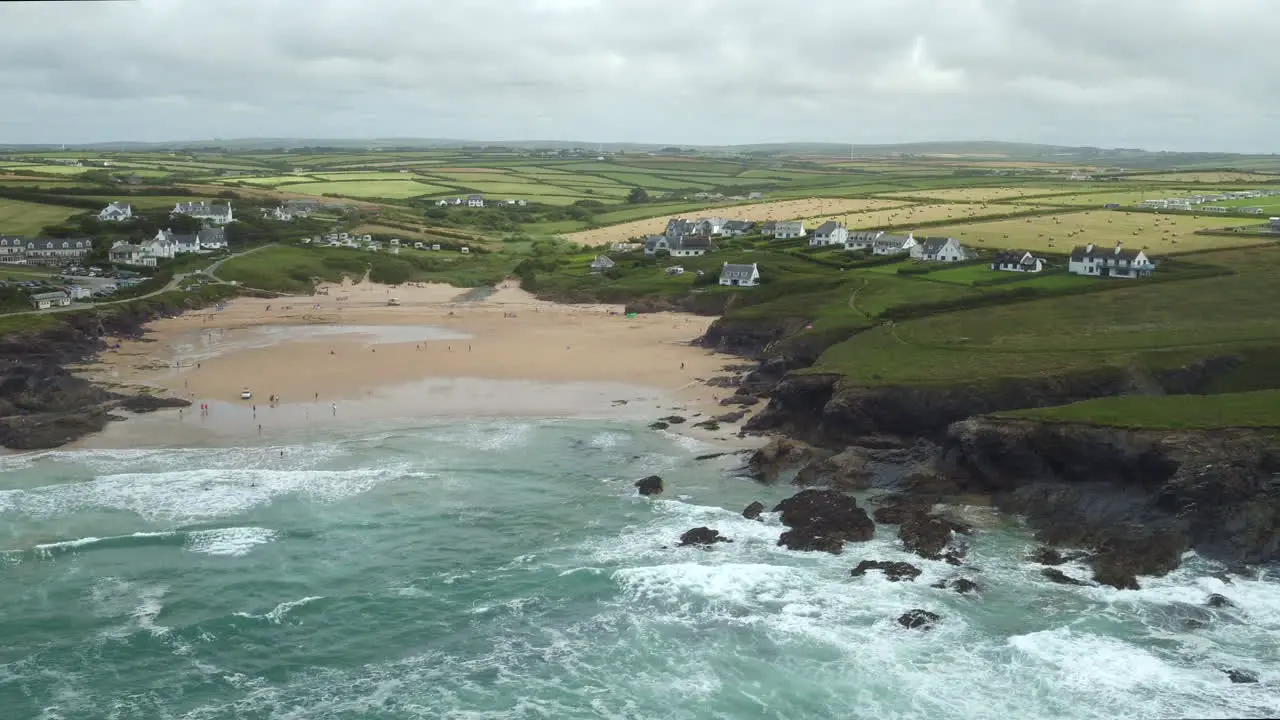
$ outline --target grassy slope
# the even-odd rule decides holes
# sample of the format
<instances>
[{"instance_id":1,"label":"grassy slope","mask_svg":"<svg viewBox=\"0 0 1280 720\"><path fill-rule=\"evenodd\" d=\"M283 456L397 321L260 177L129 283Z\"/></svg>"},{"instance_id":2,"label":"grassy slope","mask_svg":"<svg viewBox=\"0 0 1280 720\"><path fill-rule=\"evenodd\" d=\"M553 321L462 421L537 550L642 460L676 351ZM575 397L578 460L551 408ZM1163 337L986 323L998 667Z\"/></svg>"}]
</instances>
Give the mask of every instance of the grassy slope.
<instances>
[{"instance_id":1,"label":"grassy slope","mask_svg":"<svg viewBox=\"0 0 1280 720\"><path fill-rule=\"evenodd\" d=\"M1022 410L998 414L1005 417L1128 428L1179 430L1226 428L1236 427L1280 428L1280 390L1273 389L1250 392L1211 395L1125 396L1095 399L1057 407Z\"/></svg>"},{"instance_id":2,"label":"grassy slope","mask_svg":"<svg viewBox=\"0 0 1280 720\"><path fill-rule=\"evenodd\" d=\"M515 259L505 254L480 254L464 255L440 252L422 252L406 249L394 256L384 253L374 253L342 248L315 248L279 246L229 260L219 269L218 274L223 280L237 281L248 287L289 293L310 294L315 280L339 282L345 274L358 280L368 271L372 280L394 284L405 282L443 282L466 287L471 287L498 282L508 273Z\"/></svg>"}]
</instances>

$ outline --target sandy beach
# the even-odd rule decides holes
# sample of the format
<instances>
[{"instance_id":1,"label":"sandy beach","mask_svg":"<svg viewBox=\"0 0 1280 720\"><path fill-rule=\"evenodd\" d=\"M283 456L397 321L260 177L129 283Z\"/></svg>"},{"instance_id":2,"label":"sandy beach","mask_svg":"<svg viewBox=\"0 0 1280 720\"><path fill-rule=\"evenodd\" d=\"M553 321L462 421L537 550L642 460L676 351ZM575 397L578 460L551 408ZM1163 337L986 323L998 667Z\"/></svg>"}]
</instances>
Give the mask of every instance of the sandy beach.
<instances>
[{"instance_id":1,"label":"sandy beach","mask_svg":"<svg viewBox=\"0 0 1280 720\"><path fill-rule=\"evenodd\" d=\"M229 431L228 424L256 430L255 424L296 427L325 417L364 422L391 416L574 416L624 413L657 416L667 409L703 419L735 409L718 405L732 391L704 384L741 359L691 346L713 319L665 312L628 318L620 305L566 305L539 301L510 282L489 293L431 284L393 286L350 282L321 286L316 296L272 299L238 298L222 306L154 322L145 340L119 340L95 362L76 369L84 377L124 388L149 387L193 402L181 418L211 420L209 427ZM240 398L244 389L253 393L250 401ZM726 435L736 428L727 425L718 435Z\"/></svg>"}]
</instances>

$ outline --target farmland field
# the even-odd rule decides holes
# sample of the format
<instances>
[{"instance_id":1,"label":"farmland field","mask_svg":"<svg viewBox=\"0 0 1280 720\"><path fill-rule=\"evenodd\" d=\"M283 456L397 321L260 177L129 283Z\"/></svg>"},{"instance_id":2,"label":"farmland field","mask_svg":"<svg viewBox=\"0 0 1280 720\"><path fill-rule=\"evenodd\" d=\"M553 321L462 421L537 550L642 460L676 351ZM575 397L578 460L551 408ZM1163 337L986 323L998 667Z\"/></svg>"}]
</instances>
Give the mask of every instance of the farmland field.
<instances>
[{"instance_id":1,"label":"farmland field","mask_svg":"<svg viewBox=\"0 0 1280 720\"><path fill-rule=\"evenodd\" d=\"M1121 191L1084 194L1072 194L1042 198L1036 201L1044 205L1083 207L1102 207L1108 204L1118 204L1122 206L1134 206L1144 200L1187 197L1198 193L1190 190L1170 189L1154 189L1138 191Z\"/></svg>"},{"instance_id":2,"label":"farmland field","mask_svg":"<svg viewBox=\"0 0 1280 720\"><path fill-rule=\"evenodd\" d=\"M720 207L705 210L702 214L730 218L748 219L760 222L815 217L825 214L856 213L862 210L894 205L895 201L871 199L817 199L792 200ZM568 234L565 238L576 243L592 246L605 245L623 241L646 234L660 232L670 219L683 216L674 214L633 221L607 227Z\"/></svg>"},{"instance_id":3,"label":"farmland field","mask_svg":"<svg viewBox=\"0 0 1280 720\"><path fill-rule=\"evenodd\" d=\"M46 225L61 223L73 215L85 212L75 208L39 204L0 198L0 234L35 235Z\"/></svg>"},{"instance_id":4,"label":"farmland field","mask_svg":"<svg viewBox=\"0 0 1280 720\"><path fill-rule=\"evenodd\" d=\"M1032 206L1012 205L954 204L915 204L869 212L863 212L845 217L834 215L829 217L846 221L850 229L870 229L888 226L909 226L913 223L920 223L954 219L960 221L988 216L1036 209ZM930 230L927 234L940 234Z\"/></svg>"},{"instance_id":5,"label":"farmland field","mask_svg":"<svg viewBox=\"0 0 1280 720\"><path fill-rule=\"evenodd\" d=\"M316 195L330 194L345 197L372 199L380 198L391 199L403 199L425 195L451 192L454 188L401 179L380 181L361 181L307 182L280 186L282 190L292 192Z\"/></svg>"},{"instance_id":6,"label":"farmland field","mask_svg":"<svg viewBox=\"0 0 1280 720\"><path fill-rule=\"evenodd\" d=\"M1280 180L1280 176L1274 175L1237 172L1184 172L1172 173L1122 176L1122 180L1129 181L1154 182L1216 183L1251 182L1273 182Z\"/></svg>"},{"instance_id":7,"label":"farmland field","mask_svg":"<svg viewBox=\"0 0 1280 720\"><path fill-rule=\"evenodd\" d=\"M975 248L1007 248L1046 252L1068 252L1072 246L1090 243L1110 247L1118 243L1160 254L1230 247L1257 243L1259 239L1242 236L1238 238L1194 235L1194 230L1242 225L1240 218L1175 215L1159 215L1148 213L1096 210L1092 211L1067 211L1060 214L953 225L928 230L930 235L950 235Z\"/></svg>"},{"instance_id":8,"label":"farmland field","mask_svg":"<svg viewBox=\"0 0 1280 720\"><path fill-rule=\"evenodd\" d=\"M1059 186L1057 187L994 187L948 188L913 191L903 191L883 194L879 197L899 198L908 197L924 197L938 200L964 202L981 202L1016 199L1029 196L1040 196L1058 193L1071 194L1074 190Z\"/></svg>"}]
</instances>

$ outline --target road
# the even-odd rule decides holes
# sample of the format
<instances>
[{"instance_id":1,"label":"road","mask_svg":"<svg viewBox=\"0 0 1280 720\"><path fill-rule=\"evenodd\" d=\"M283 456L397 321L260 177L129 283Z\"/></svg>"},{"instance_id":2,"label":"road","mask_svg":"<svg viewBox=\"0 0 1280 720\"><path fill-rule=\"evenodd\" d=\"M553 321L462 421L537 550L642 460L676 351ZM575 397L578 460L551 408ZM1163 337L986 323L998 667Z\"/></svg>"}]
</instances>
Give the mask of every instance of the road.
<instances>
[{"instance_id":1,"label":"road","mask_svg":"<svg viewBox=\"0 0 1280 720\"><path fill-rule=\"evenodd\" d=\"M39 310L31 310L4 314L5 317L42 314L83 310L89 307L100 307L149 298L177 288L184 280L193 275L205 275L220 283L224 282L215 275L216 271L225 261L252 253L275 245L271 243L230 255L215 262L203 269L190 273L175 274L171 281L161 288L143 295L117 300L94 303L90 305L76 304Z\"/></svg>"}]
</instances>

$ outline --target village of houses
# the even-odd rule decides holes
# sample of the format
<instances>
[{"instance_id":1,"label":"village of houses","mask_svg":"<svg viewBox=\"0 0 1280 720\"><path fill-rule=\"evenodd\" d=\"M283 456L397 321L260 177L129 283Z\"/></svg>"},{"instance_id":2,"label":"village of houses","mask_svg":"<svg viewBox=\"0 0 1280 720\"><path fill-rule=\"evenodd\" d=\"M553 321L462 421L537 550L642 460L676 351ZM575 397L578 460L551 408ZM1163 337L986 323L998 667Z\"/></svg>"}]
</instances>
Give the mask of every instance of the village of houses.
<instances>
[{"instance_id":1,"label":"village of houses","mask_svg":"<svg viewBox=\"0 0 1280 720\"><path fill-rule=\"evenodd\" d=\"M760 223L712 217L693 220L678 218L669 220L663 233L645 236L640 242L616 243L610 248L614 254L640 252L647 256L696 257L716 250L715 239L758 235L779 240L807 239L810 248L827 247L877 256L896 256L924 263L955 263L978 260L978 254L952 237L916 237L913 233L895 234L884 231L851 231L841 222L829 220L810 230L803 220ZM1156 266L1141 250L1129 250L1119 245L1108 249L1090 244L1073 248L1067 263L1068 272L1085 276L1127 278L1148 277ZM1049 267L1049 261L1025 251L1003 251L989 259L992 271L1027 273L1041 273ZM717 283L732 287L754 287L761 283L762 270L757 263L737 264L724 262ZM590 273L601 274L616 266L616 260L602 253L590 265ZM677 264L663 269L669 275L683 275L686 269Z\"/></svg>"},{"instance_id":2,"label":"village of houses","mask_svg":"<svg viewBox=\"0 0 1280 720\"><path fill-rule=\"evenodd\" d=\"M636 242L613 244L612 254L641 252L645 255L675 258L702 256L717 249L716 240L753 235L780 240L806 239L810 248L830 247L877 256L898 256L924 263L955 263L980 260L974 252L952 237L916 237L914 233L896 234L884 231L852 231L833 219L809 229L804 220L757 222L710 217L693 220L671 218L662 234L648 235ZM177 203L169 215L185 215L202 221L198 232L182 234L165 229L143 242L117 242L108 250L111 264L146 268L187 253L209 253L227 249L225 226L235 220L231 202L194 201ZM1156 265L1143 253L1118 246L1104 249L1091 244L1074 248L1067 261L1068 273L1098 277L1139 278L1151 275ZM92 249L91 239L34 239L0 235L0 263L57 265L74 269ZM410 244L394 238L385 246L370 235L338 232L303 239L304 245L340 247L395 254ZM1279 193L1275 191L1244 191L1238 192L1143 201L1140 208L1181 210L1196 209L1212 211L1220 207L1206 204ZM106 294L135 281L124 271L119 282L100 286L95 290L75 285L32 296L33 305L39 309L65 305L93 294ZM988 259L992 271L1039 273L1051 267L1048 260L1024 251L1004 251ZM748 288L759 285L766 267L725 262L718 277L719 285ZM329 206L316 200L292 199L262 211L264 218L285 222L324 210ZM102 222L123 222L133 218L133 209L128 203L112 202L96 215ZM438 200L440 206L486 207L486 199L479 195ZM590 273L601 275L616 265L614 258L601 254L590 265ZM441 245L413 241L412 248L439 252ZM663 268L668 275L684 275L684 268L678 264ZM525 200L489 201L491 205L527 205ZM1280 218L1272 218L1272 229L1280 232ZM460 247L461 254L469 254L469 247Z\"/></svg>"}]
</instances>

